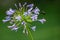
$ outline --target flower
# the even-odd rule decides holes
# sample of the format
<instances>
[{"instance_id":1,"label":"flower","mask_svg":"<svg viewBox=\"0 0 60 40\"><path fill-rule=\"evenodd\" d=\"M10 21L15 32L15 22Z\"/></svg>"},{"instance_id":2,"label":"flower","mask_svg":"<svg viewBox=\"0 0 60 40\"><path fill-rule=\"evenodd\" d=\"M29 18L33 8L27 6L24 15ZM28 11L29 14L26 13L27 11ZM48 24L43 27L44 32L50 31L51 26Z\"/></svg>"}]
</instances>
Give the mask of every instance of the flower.
<instances>
[{"instance_id":1,"label":"flower","mask_svg":"<svg viewBox=\"0 0 60 40\"><path fill-rule=\"evenodd\" d=\"M7 12L6 10L6 14L9 15L11 15L16 11L10 8Z\"/></svg>"},{"instance_id":2,"label":"flower","mask_svg":"<svg viewBox=\"0 0 60 40\"><path fill-rule=\"evenodd\" d=\"M23 7L27 4L26 1L23 5Z\"/></svg>"},{"instance_id":3,"label":"flower","mask_svg":"<svg viewBox=\"0 0 60 40\"><path fill-rule=\"evenodd\" d=\"M9 16L4 17L7 19L5 20L11 20L11 17Z\"/></svg>"},{"instance_id":4,"label":"flower","mask_svg":"<svg viewBox=\"0 0 60 40\"><path fill-rule=\"evenodd\" d=\"M9 20L2 20L3 22L7 22Z\"/></svg>"},{"instance_id":5,"label":"flower","mask_svg":"<svg viewBox=\"0 0 60 40\"><path fill-rule=\"evenodd\" d=\"M19 7L22 7L21 3L19 3Z\"/></svg>"},{"instance_id":6,"label":"flower","mask_svg":"<svg viewBox=\"0 0 60 40\"><path fill-rule=\"evenodd\" d=\"M12 30L16 31L16 33L19 27L17 27L14 23L12 26L8 26L8 28L10 28Z\"/></svg>"},{"instance_id":7,"label":"flower","mask_svg":"<svg viewBox=\"0 0 60 40\"><path fill-rule=\"evenodd\" d=\"M5 22L12 20L11 19L11 17L9 16L4 17L7 19L1 21Z\"/></svg>"},{"instance_id":8,"label":"flower","mask_svg":"<svg viewBox=\"0 0 60 40\"><path fill-rule=\"evenodd\" d=\"M36 13L34 14L39 14L40 11L39 8L36 7L32 12Z\"/></svg>"},{"instance_id":9,"label":"flower","mask_svg":"<svg viewBox=\"0 0 60 40\"><path fill-rule=\"evenodd\" d=\"M26 12L25 11L23 15L26 16L29 14Z\"/></svg>"},{"instance_id":10,"label":"flower","mask_svg":"<svg viewBox=\"0 0 60 40\"><path fill-rule=\"evenodd\" d=\"M32 6L29 10L28 8L27 14L28 12L28 15L30 15L33 8Z\"/></svg>"},{"instance_id":11,"label":"flower","mask_svg":"<svg viewBox=\"0 0 60 40\"><path fill-rule=\"evenodd\" d=\"M36 30L36 26L31 27L32 30L35 31Z\"/></svg>"},{"instance_id":12,"label":"flower","mask_svg":"<svg viewBox=\"0 0 60 40\"><path fill-rule=\"evenodd\" d=\"M15 27L10 30L12 30L16 31L16 33L19 27Z\"/></svg>"},{"instance_id":13,"label":"flower","mask_svg":"<svg viewBox=\"0 0 60 40\"><path fill-rule=\"evenodd\" d=\"M45 20L44 18L37 21L41 22L43 25L45 21L46 23L46 18Z\"/></svg>"},{"instance_id":14,"label":"flower","mask_svg":"<svg viewBox=\"0 0 60 40\"><path fill-rule=\"evenodd\" d=\"M33 7L34 5L35 4L30 4L26 6L30 8Z\"/></svg>"},{"instance_id":15,"label":"flower","mask_svg":"<svg viewBox=\"0 0 60 40\"><path fill-rule=\"evenodd\" d=\"M32 12L30 11L34 8L32 6L29 10L28 8L28 12Z\"/></svg>"},{"instance_id":16,"label":"flower","mask_svg":"<svg viewBox=\"0 0 60 40\"><path fill-rule=\"evenodd\" d=\"M27 23L24 21L20 24L25 25Z\"/></svg>"},{"instance_id":17,"label":"flower","mask_svg":"<svg viewBox=\"0 0 60 40\"><path fill-rule=\"evenodd\" d=\"M8 26L8 28L12 30L13 32L13 30L17 32L19 28L18 26L20 26L20 25L24 27L22 27L23 29L23 33L28 35L29 32L31 36L30 30L36 31L36 26L33 26L29 23L33 23L34 21L38 21L42 23L42 25L45 21L46 23L46 19L42 18L44 19L38 19L38 17L40 10L38 7L34 7L34 4L31 4L27 5L26 1L23 5L20 3L17 5L16 3L15 6L17 9L13 10L11 7L10 9L6 11L6 15L8 15L4 18L6 19L1 21L6 22L8 22L9 21L11 25L12 26ZM30 27L31 26L33 27Z\"/></svg>"},{"instance_id":18,"label":"flower","mask_svg":"<svg viewBox=\"0 0 60 40\"><path fill-rule=\"evenodd\" d=\"M38 15L32 15L31 19L33 20L31 21L36 21L38 17Z\"/></svg>"}]
</instances>

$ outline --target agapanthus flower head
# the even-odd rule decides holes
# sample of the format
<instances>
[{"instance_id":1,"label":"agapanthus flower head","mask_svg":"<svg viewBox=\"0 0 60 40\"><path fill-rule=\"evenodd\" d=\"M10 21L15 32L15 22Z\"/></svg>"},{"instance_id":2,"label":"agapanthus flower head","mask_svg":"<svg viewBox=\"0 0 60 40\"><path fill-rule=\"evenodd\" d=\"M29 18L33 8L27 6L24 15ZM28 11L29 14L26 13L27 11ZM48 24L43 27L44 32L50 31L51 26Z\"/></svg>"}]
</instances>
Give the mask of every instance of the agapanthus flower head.
<instances>
[{"instance_id":1,"label":"agapanthus flower head","mask_svg":"<svg viewBox=\"0 0 60 40\"><path fill-rule=\"evenodd\" d=\"M47 20L45 19L38 19L38 15L40 14L40 9L38 7L34 7L34 4L29 4L28 6L26 2L22 5L21 3L17 4L19 5L19 9L18 7L15 3L15 7L18 9L13 10L11 7L10 9L6 11L6 15L8 15L4 18L6 19L2 21L4 22L8 22L9 21L11 25L12 23L12 26L8 26L8 28L17 32L21 24L23 27L23 33L27 34L28 35L30 31L28 30L30 29L34 31L36 31L36 26L29 27L29 24L33 22L34 21L38 21L42 23L42 24Z\"/></svg>"}]
</instances>

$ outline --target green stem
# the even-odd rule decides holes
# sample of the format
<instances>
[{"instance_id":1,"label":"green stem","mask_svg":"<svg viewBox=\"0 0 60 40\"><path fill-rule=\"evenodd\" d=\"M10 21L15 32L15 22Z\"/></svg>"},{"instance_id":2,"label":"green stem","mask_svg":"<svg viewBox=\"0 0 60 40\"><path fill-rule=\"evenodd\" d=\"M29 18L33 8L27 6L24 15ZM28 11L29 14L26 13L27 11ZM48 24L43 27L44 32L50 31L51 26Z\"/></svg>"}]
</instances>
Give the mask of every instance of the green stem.
<instances>
[{"instance_id":1,"label":"green stem","mask_svg":"<svg viewBox=\"0 0 60 40\"><path fill-rule=\"evenodd\" d=\"M31 37L31 40L33 40L33 37L29 28L27 26L27 29Z\"/></svg>"}]
</instances>

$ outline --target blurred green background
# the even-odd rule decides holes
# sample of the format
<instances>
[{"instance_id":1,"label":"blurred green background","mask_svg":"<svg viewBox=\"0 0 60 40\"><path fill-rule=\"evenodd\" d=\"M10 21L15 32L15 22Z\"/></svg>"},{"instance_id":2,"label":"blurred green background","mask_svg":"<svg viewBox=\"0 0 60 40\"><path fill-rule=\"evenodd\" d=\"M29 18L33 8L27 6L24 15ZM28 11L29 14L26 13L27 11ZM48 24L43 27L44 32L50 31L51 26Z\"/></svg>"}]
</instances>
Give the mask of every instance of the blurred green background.
<instances>
[{"instance_id":1,"label":"blurred green background","mask_svg":"<svg viewBox=\"0 0 60 40\"><path fill-rule=\"evenodd\" d=\"M40 22L38 22L34 24L38 27L37 28L35 32L31 31L32 33L32 37L33 35L34 40L60 40L60 0L0 0L0 40L31 40L30 37L27 36L23 34L21 29L18 30L18 32L11 31L11 30L7 28L7 23L4 24L2 21L2 18L3 20L6 15L5 13L7 9L11 8L15 8L14 5L16 3L20 3L18 2L25 3L23 2L33 3L41 9L39 10L44 10L46 13L47 14L43 16L46 18L47 22L44 24L38 23ZM39 19L40 17L42 15L39 15ZM9 24L8 23L8 25L9 25Z\"/></svg>"}]
</instances>

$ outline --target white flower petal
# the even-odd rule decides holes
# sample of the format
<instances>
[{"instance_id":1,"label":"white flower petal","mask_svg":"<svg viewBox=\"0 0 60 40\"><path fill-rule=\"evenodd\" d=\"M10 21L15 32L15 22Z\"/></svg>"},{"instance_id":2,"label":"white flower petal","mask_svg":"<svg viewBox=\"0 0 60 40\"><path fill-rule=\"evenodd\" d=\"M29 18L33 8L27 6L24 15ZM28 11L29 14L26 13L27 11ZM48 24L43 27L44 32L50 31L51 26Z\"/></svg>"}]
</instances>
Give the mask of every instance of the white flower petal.
<instances>
[{"instance_id":1,"label":"white flower petal","mask_svg":"<svg viewBox=\"0 0 60 40\"><path fill-rule=\"evenodd\" d=\"M15 7L18 9L17 3L16 5L15 3Z\"/></svg>"},{"instance_id":2,"label":"white flower petal","mask_svg":"<svg viewBox=\"0 0 60 40\"><path fill-rule=\"evenodd\" d=\"M22 7L21 3L19 3L19 7Z\"/></svg>"}]
</instances>

